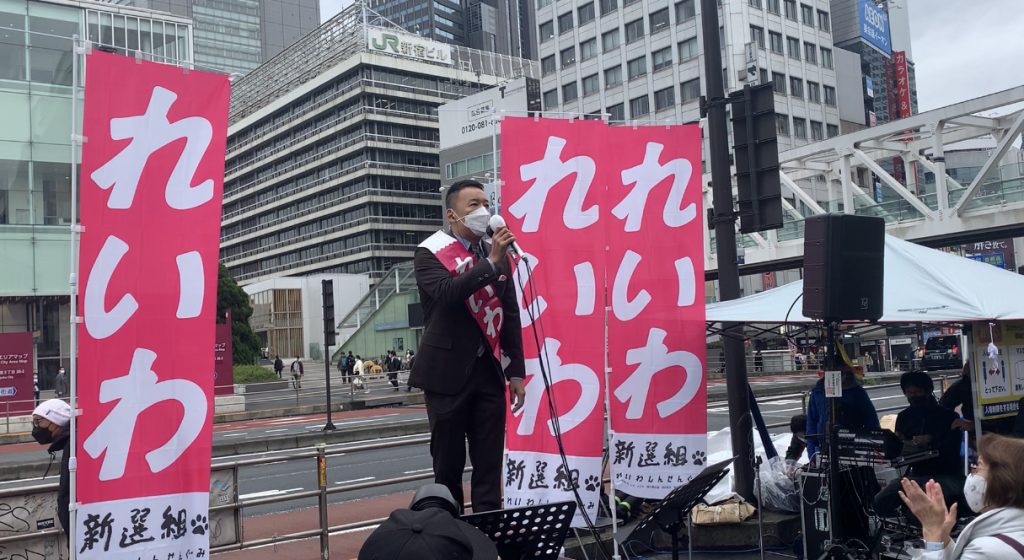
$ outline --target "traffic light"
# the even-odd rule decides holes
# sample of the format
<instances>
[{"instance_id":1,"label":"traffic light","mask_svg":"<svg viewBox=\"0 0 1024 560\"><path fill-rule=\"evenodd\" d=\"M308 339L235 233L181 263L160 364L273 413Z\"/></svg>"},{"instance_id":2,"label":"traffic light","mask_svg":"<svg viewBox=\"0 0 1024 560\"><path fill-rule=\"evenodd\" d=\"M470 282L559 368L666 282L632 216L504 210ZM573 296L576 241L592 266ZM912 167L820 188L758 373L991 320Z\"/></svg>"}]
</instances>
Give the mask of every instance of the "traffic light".
<instances>
[{"instance_id":1,"label":"traffic light","mask_svg":"<svg viewBox=\"0 0 1024 560\"><path fill-rule=\"evenodd\" d=\"M773 83L768 83L752 87L748 86L729 95L732 108L732 117L740 225L741 233L750 233L782 228L783 220Z\"/></svg>"},{"instance_id":2,"label":"traffic light","mask_svg":"<svg viewBox=\"0 0 1024 560\"><path fill-rule=\"evenodd\" d=\"M323 313L324 335L324 343L325 347L330 347L335 345L335 329L333 287L333 281L325 278L322 282Z\"/></svg>"}]
</instances>

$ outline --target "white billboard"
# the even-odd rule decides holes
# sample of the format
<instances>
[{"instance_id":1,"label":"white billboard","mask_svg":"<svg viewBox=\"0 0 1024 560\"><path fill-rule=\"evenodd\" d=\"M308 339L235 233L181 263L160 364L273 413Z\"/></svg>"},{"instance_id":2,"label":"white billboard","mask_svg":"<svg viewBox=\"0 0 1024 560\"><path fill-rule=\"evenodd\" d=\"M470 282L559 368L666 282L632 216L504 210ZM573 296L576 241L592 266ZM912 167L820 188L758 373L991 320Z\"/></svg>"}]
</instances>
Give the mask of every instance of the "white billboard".
<instances>
[{"instance_id":1,"label":"white billboard","mask_svg":"<svg viewBox=\"0 0 1024 560\"><path fill-rule=\"evenodd\" d=\"M441 105L439 111L440 145L441 150L490 137L497 133L496 129L499 116L503 114L511 116L526 116L528 110L539 110L539 107L530 107L527 78L520 78L467 97ZM529 80L533 82L533 87L539 87L535 80Z\"/></svg>"}]
</instances>

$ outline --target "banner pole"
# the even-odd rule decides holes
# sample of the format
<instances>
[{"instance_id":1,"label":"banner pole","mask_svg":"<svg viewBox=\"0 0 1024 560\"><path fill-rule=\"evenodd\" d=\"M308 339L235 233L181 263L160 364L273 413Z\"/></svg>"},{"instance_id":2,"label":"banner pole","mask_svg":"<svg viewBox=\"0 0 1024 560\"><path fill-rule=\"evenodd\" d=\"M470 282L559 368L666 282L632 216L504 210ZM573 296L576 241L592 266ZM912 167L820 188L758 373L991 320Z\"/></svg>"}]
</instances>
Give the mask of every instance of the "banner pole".
<instances>
[{"instance_id":1,"label":"banner pole","mask_svg":"<svg viewBox=\"0 0 1024 560\"><path fill-rule=\"evenodd\" d=\"M611 471L611 461L613 446L612 440L614 439L611 423L610 367L609 352L609 313L611 308L607 301L607 290L605 290L603 354L604 358L605 397L606 443L609 455L610 490L608 498L608 504L612 522L613 560L620 560L619 545L617 538L618 521L617 517L615 476Z\"/></svg>"},{"instance_id":2,"label":"banner pole","mask_svg":"<svg viewBox=\"0 0 1024 560\"><path fill-rule=\"evenodd\" d=\"M492 180L494 181L495 203L494 213L500 216L501 206L501 181L498 175L499 171L498 138L500 124L502 119L500 114L496 110L492 110L492 117L495 121L492 126Z\"/></svg>"},{"instance_id":3,"label":"banner pole","mask_svg":"<svg viewBox=\"0 0 1024 560\"><path fill-rule=\"evenodd\" d=\"M71 190L69 264L70 326L69 339L69 394L72 413L70 421L69 450L69 527L64 528L69 548L69 559L75 560L77 555L74 539L76 525L77 501L77 392L78 308L77 304L78 286L78 262L77 255L79 234L82 230L78 223L78 151L83 140L78 131L78 83L82 70L79 63L79 55L83 56L83 66L85 51L80 44L79 35L75 34L72 39L71 135L70 133Z\"/></svg>"}]
</instances>

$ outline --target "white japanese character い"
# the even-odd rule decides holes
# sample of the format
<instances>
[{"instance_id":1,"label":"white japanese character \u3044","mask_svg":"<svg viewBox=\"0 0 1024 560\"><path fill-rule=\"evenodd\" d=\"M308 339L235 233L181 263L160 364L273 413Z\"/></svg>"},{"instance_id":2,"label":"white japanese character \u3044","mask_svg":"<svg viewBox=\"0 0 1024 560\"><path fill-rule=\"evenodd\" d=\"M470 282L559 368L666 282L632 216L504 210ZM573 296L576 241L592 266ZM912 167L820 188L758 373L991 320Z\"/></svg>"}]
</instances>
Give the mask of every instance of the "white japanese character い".
<instances>
[{"instance_id":1,"label":"white japanese character \u3044","mask_svg":"<svg viewBox=\"0 0 1024 560\"><path fill-rule=\"evenodd\" d=\"M138 347L134 353L128 375L103 381L100 387L99 399L102 404L117 401L116 405L84 442L82 447L94 460L103 455L99 476L102 481L119 479L124 475L131 444L139 415L153 405L165 401L177 401L183 408L182 419L174 435L162 446L145 454L151 472L158 473L170 466L188 449L201 432L207 420L208 403L206 394L196 383L183 379L174 379L159 381L152 367L157 357L156 352Z\"/></svg>"},{"instance_id":2,"label":"white japanese character \u3044","mask_svg":"<svg viewBox=\"0 0 1024 560\"><path fill-rule=\"evenodd\" d=\"M614 396L622 403L628 403L625 415L626 419L638 419L642 417L646 406L653 378L658 373L674 367L682 367L686 373L682 386L674 395L658 403L656 407L662 419L682 409L693 399L702 383L703 375L703 368L698 356L686 351L669 351L664 342L667 335L666 331L656 328L651 328L645 347L629 349L626 355L626 364L638 366L614 392Z\"/></svg>"},{"instance_id":3,"label":"white japanese character \u3044","mask_svg":"<svg viewBox=\"0 0 1024 560\"><path fill-rule=\"evenodd\" d=\"M211 123L205 118L194 116L183 118L172 123L168 119L167 114L177 97L176 93L161 87L154 87L147 109L143 115L110 119L110 135L113 140L132 140L125 148L105 164L94 171L90 176L100 188L112 190L106 206L112 209L125 209L131 207L141 176L150 156L159 149L177 140L186 139L185 146L167 181L165 189L165 200L172 209L185 210L197 207L213 198L214 180L208 179L195 186L191 185L199 165L211 142L213 131Z\"/></svg>"},{"instance_id":4,"label":"white japanese character \u3044","mask_svg":"<svg viewBox=\"0 0 1024 560\"><path fill-rule=\"evenodd\" d=\"M526 289L531 281L533 273L541 262L533 254L524 254L518 262L514 280L514 285L519 305L521 327L525 328L529 326L544 313L548 306L547 302L541 295L534 293L534 299L527 305Z\"/></svg>"},{"instance_id":5,"label":"white japanese character \u3044","mask_svg":"<svg viewBox=\"0 0 1024 560\"><path fill-rule=\"evenodd\" d=\"M646 145L645 157L640 165L621 171L621 178L624 185L633 185L632 189L612 211L617 218L626 220L625 231L634 232L640 229L648 197L652 190L662 181L671 177L672 182L663 213L663 222L670 227L680 227L695 219L697 212L696 206L693 202L682 208L683 198L692 173L692 165L688 160L680 158L671 160L662 165L659 160L664 148L662 144L651 142Z\"/></svg>"},{"instance_id":6,"label":"white japanese character \u3044","mask_svg":"<svg viewBox=\"0 0 1024 560\"><path fill-rule=\"evenodd\" d=\"M581 389L580 397L572 408L558 417L561 434L566 434L581 424L593 411L598 402L600 394L599 378L593 370L583 364L564 364L558 354L561 344L557 339L546 338L540 355L544 357L553 390L558 383L569 381L577 383ZM528 436L534 433L537 416L543 399L546 395L539 358L525 360L526 375L533 378L528 387L524 406L514 414L522 417L517 430L517 435ZM552 436L555 432L553 422L549 420L548 427Z\"/></svg>"},{"instance_id":7,"label":"white japanese character \u3044","mask_svg":"<svg viewBox=\"0 0 1024 560\"><path fill-rule=\"evenodd\" d=\"M132 293L125 293L108 312L105 306L109 284L116 269L129 250L129 245L113 234L106 239L91 268L88 272L84 295L84 324L89 335L97 340L106 338L114 334L132 317L140 306ZM200 316L205 293L204 268L201 256L197 251L190 251L176 256L179 284L178 305L175 318L182 319L195 318Z\"/></svg>"},{"instance_id":8,"label":"white japanese character \u3044","mask_svg":"<svg viewBox=\"0 0 1024 560\"><path fill-rule=\"evenodd\" d=\"M538 231L545 204L551 191L557 183L571 175L574 176L574 182L563 211L563 220L566 227L575 230L583 229L596 223L599 218L599 207L594 205L584 210L583 205L596 173L596 165L593 159L587 156L576 156L563 161L560 155L568 142L563 138L551 136L548 140L543 159L520 166L520 179L525 182L534 181L527 191L508 208L512 216L523 219L522 232L534 232Z\"/></svg>"}]
</instances>

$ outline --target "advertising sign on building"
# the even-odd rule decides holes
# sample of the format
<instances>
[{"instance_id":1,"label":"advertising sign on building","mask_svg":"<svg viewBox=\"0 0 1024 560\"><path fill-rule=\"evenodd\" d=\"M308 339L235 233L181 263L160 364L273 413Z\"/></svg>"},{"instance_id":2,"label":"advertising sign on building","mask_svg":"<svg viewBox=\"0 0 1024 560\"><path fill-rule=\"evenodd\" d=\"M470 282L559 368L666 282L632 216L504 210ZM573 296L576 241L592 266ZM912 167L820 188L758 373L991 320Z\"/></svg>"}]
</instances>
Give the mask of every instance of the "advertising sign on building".
<instances>
[{"instance_id":1,"label":"advertising sign on building","mask_svg":"<svg viewBox=\"0 0 1024 560\"><path fill-rule=\"evenodd\" d=\"M31 332L15 332L13 333L0 333L0 404L4 404L6 411L8 406L11 413L25 413L30 412L34 409L33 380L33 340Z\"/></svg>"},{"instance_id":2,"label":"advertising sign on building","mask_svg":"<svg viewBox=\"0 0 1024 560\"><path fill-rule=\"evenodd\" d=\"M368 49L372 52L380 52L420 60L450 65L454 64L452 46L409 34L387 29L368 27L367 37Z\"/></svg>"},{"instance_id":3,"label":"advertising sign on building","mask_svg":"<svg viewBox=\"0 0 1024 560\"><path fill-rule=\"evenodd\" d=\"M216 395L228 395L234 393L233 376L233 344L231 319L229 314L225 323L217 323L216 328L214 383Z\"/></svg>"},{"instance_id":4,"label":"advertising sign on building","mask_svg":"<svg viewBox=\"0 0 1024 560\"><path fill-rule=\"evenodd\" d=\"M863 39L887 57L892 55L889 22L889 15L872 0L859 0L858 10L859 14L860 34Z\"/></svg>"},{"instance_id":5,"label":"advertising sign on building","mask_svg":"<svg viewBox=\"0 0 1024 560\"><path fill-rule=\"evenodd\" d=\"M502 116L524 116L539 103L540 97L539 81L532 78L519 78L495 87L439 106L440 149L444 150L456 146L484 139L490 139L498 132L495 127Z\"/></svg>"},{"instance_id":6,"label":"advertising sign on building","mask_svg":"<svg viewBox=\"0 0 1024 560\"><path fill-rule=\"evenodd\" d=\"M215 362L215 324L221 208L230 82L226 76L169 66L94 50L87 55L83 131L88 140L82 150L80 265L78 383L77 491L71 498L79 504L72 530L79 559L134 560L141 558L207 558L210 553L209 497Z\"/></svg>"},{"instance_id":7,"label":"advertising sign on building","mask_svg":"<svg viewBox=\"0 0 1024 560\"><path fill-rule=\"evenodd\" d=\"M896 80L896 93L898 104L896 114L897 118L903 118L910 117L912 113L908 64L905 51L896 51L892 54Z\"/></svg>"},{"instance_id":8,"label":"advertising sign on building","mask_svg":"<svg viewBox=\"0 0 1024 560\"><path fill-rule=\"evenodd\" d=\"M1019 400L1024 397L1024 321L998 322L992 326L991 337L988 323L974 323L973 327L974 349L974 356L972 361L974 365L975 397L983 419L1003 418L1013 416L1017 413ZM994 343L994 350L989 345L990 341Z\"/></svg>"}]
</instances>

